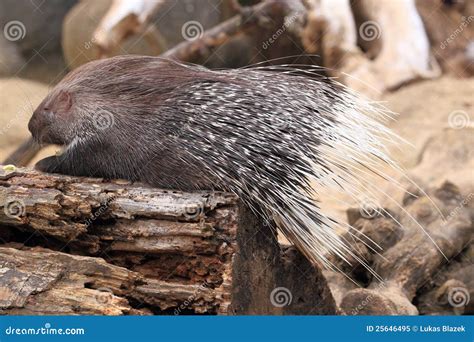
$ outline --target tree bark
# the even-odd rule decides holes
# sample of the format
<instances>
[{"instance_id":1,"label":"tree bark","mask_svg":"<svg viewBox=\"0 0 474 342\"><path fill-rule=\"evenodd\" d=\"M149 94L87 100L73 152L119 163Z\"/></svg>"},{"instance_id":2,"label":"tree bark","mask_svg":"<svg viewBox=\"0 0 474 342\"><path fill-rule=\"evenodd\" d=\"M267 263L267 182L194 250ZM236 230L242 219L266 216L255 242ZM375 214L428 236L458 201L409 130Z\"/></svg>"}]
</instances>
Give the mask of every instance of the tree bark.
<instances>
[{"instance_id":1,"label":"tree bark","mask_svg":"<svg viewBox=\"0 0 474 342\"><path fill-rule=\"evenodd\" d=\"M276 238L275 229L263 225L262 221L241 205L236 195L219 192L204 192L184 193L177 191L156 189L119 180L113 181L41 173L24 168L4 167L0 174L0 239L0 309L7 314L158 314L279 314L283 313L304 314L335 314L335 304L320 270L309 263L296 250L282 252ZM283 303L273 297L282 286L291 298Z\"/></svg>"}]
</instances>

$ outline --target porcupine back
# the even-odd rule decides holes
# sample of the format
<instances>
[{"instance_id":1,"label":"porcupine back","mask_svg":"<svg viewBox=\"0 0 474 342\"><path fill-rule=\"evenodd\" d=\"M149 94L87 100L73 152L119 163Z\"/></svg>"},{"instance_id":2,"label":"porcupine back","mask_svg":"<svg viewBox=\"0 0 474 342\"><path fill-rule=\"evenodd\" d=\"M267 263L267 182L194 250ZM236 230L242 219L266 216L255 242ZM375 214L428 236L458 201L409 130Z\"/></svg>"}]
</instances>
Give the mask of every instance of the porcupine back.
<instances>
[{"instance_id":1,"label":"porcupine back","mask_svg":"<svg viewBox=\"0 0 474 342\"><path fill-rule=\"evenodd\" d=\"M385 142L396 142L397 138L375 119L383 119L387 114L383 109L374 107L335 82L313 74L286 66L219 71L209 71L220 75L225 81L212 81L199 82L178 91L165 101L176 108L178 113L189 113L188 124L176 134L176 138L185 150L227 189L238 194L244 202L258 214L270 222L275 222L287 238L292 242L311 260L332 267L326 256L330 253L346 260L347 254L364 264L339 237L335 229L338 223L323 213L318 204L319 195L335 189L361 199L364 195L362 189L366 189L371 177L377 176L378 165L386 163L393 164L386 151ZM362 180L356 177L353 171L363 168L366 172Z\"/></svg>"}]
</instances>

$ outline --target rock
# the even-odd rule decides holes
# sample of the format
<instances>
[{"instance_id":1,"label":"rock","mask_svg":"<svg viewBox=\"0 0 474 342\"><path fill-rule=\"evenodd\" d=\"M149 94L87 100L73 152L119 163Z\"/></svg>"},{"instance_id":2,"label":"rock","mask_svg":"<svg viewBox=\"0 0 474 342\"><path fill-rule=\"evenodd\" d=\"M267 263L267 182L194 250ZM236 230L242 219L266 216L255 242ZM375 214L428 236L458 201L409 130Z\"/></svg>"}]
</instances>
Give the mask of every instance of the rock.
<instances>
[{"instance_id":1,"label":"rock","mask_svg":"<svg viewBox=\"0 0 474 342\"><path fill-rule=\"evenodd\" d=\"M0 76L5 75L12 75L19 70L24 62L24 60L19 51L17 47L11 42L5 39L3 35L0 35Z\"/></svg>"},{"instance_id":2,"label":"rock","mask_svg":"<svg viewBox=\"0 0 474 342\"><path fill-rule=\"evenodd\" d=\"M9 25L14 42L25 55L30 56L39 51L43 54L47 54L52 52L61 53L60 45L61 29L63 18L71 7L76 3L76 0L32 0L28 1L6 0L0 1L0 26L4 31L6 25Z\"/></svg>"},{"instance_id":3,"label":"rock","mask_svg":"<svg viewBox=\"0 0 474 342\"><path fill-rule=\"evenodd\" d=\"M422 19L430 41L434 55L440 64L444 72L459 77L468 77L474 75L474 58L470 54L470 50L469 46L473 44L474 40L474 2L470 1L444 1L443 5L440 0L417 0L416 5Z\"/></svg>"},{"instance_id":4,"label":"rock","mask_svg":"<svg viewBox=\"0 0 474 342\"><path fill-rule=\"evenodd\" d=\"M431 137L418 157L421 161L417 167L411 170L410 174L430 185L434 185L448 180L454 183L461 189L461 193L467 198L471 194L469 202L474 209L474 197L473 193L474 189L474 127L467 127L462 129L447 128L441 132Z\"/></svg>"},{"instance_id":5,"label":"rock","mask_svg":"<svg viewBox=\"0 0 474 342\"><path fill-rule=\"evenodd\" d=\"M86 0L80 2L72 8L65 18L63 26L62 40L63 52L66 63L70 69L74 68L95 59L99 58L99 52L97 48L94 44L94 39L92 35L101 19L109 7L111 2L110 0L100 1ZM151 54L152 50L144 40L140 39L140 36L134 36L127 39L125 43L117 49L112 51L112 55L128 53L133 54Z\"/></svg>"},{"instance_id":6,"label":"rock","mask_svg":"<svg viewBox=\"0 0 474 342\"><path fill-rule=\"evenodd\" d=\"M472 95L474 91L474 79L457 79L450 77L444 77L438 80L432 80L406 86L396 92L387 94L383 99L389 109L396 113L395 120L389 123L390 128L414 146L405 145L400 149L392 148L392 154L404 168L409 169L416 166L420 161L420 155L429 139L450 126L450 115L452 122L454 117L469 117L472 123L474 119Z\"/></svg>"},{"instance_id":7,"label":"rock","mask_svg":"<svg viewBox=\"0 0 474 342\"><path fill-rule=\"evenodd\" d=\"M199 0L187 0L185 1L166 1L165 5L158 11L151 21L157 29L159 47L153 46L140 34L136 34L126 39L124 43L112 52L112 56L123 54L157 55L184 39L182 35L182 28L185 23L192 20L200 23L204 29L210 28L220 22L222 15L220 9L225 5L220 5L220 1L215 0L206 2L206 6L199 6ZM63 52L67 63L71 69L99 57L99 52L94 43L93 34L100 21L109 8L111 0L98 1L84 0L79 3L70 11L65 19L63 27Z\"/></svg>"}]
</instances>

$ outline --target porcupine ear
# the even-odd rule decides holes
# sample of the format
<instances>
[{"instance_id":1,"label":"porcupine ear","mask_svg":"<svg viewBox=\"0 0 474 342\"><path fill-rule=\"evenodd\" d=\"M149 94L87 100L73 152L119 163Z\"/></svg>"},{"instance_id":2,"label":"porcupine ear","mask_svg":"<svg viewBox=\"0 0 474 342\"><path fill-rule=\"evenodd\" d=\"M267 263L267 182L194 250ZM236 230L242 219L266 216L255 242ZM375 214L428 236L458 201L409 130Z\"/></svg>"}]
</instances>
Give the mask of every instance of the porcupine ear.
<instances>
[{"instance_id":1,"label":"porcupine ear","mask_svg":"<svg viewBox=\"0 0 474 342\"><path fill-rule=\"evenodd\" d=\"M56 98L54 105L58 112L64 113L68 111L71 108L72 104L72 98L71 93L65 90L60 90L60 91Z\"/></svg>"}]
</instances>

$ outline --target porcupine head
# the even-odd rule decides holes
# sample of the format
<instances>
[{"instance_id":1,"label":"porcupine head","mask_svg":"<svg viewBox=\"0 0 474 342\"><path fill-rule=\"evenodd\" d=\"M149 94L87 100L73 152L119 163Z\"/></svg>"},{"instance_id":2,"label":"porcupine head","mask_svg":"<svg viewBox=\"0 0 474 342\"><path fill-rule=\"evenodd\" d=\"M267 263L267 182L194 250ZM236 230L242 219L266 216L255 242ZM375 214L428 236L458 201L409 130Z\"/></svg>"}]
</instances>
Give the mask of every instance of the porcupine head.
<instances>
[{"instance_id":1,"label":"porcupine head","mask_svg":"<svg viewBox=\"0 0 474 342\"><path fill-rule=\"evenodd\" d=\"M51 143L66 146L63 154L41 160L35 167L41 171L83 176L96 176L141 181L157 187L185 190L205 189L235 192L250 209L270 222L275 222L281 232L311 260L332 267L327 255L332 254L344 259L349 255L357 257L335 231L342 225L321 211L317 198L328 189L347 193L355 198L365 193L375 193L380 190L371 184L370 176L376 176L380 165L394 165L387 153L386 145L399 139L379 122L388 112L364 101L341 85L307 71L302 73L288 66L266 67L212 71L200 66L187 65L155 57L121 56L89 63L71 72L56 86L35 111L29 123L29 130L39 143ZM363 176L356 176L355 170L364 171Z\"/></svg>"}]
</instances>

